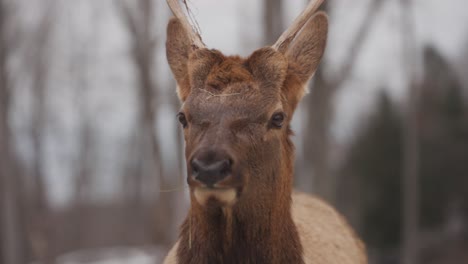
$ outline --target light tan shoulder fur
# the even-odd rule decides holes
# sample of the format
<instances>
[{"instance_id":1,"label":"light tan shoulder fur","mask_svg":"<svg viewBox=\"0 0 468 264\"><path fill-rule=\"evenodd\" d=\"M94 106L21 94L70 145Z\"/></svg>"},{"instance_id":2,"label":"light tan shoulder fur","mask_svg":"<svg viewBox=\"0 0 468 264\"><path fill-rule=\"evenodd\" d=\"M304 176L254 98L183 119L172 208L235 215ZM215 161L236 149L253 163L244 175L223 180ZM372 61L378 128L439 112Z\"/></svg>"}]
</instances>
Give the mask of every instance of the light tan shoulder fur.
<instances>
[{"instance_id":1,"label":"light tan shoulder fur","mask_svg":"<svg viewBox=\"0 0 468 264\"><path fill-rule=\"evenodd\" d=\"M174 246L173 246L164 260L163 264L177 264L177 251L179 243L179 241L178 240Z\"/></svg>"},{"instance_id":2,"label":"light tan shoulder fur","mask_svg":"<svg viewBox=\"0 0 468 264\"><path fill-rule=\"evenodd\" d=\"M292 215L298 231L303 249L303 259L306 264L328 264L332 263L349 264L362 264L367 263L367 258L364 245L355 234L346 222L343 217L330 206L318 198L303 193L295 192L293 195Z\"/></svg>"},{"instance_id":3,"label":"light tan shoulder fur","mask_svg":"<svg viewBox=\"0 0 468 264\"><path fill-rule=\"evenodd\" d=\"M302 193L296 192L293 194L292 213L293 219L296 225L304 251L303 256L305 264L332 264L336 263L343 264L363 264L367 263L367 258L364 245L357 237L354 232L348 225L342 216L338 213L330 206L318 198ZM177 259L176 255L179 242L177 242L167 255L164 264L177 264Z\"/></svg>"}]
</instances>

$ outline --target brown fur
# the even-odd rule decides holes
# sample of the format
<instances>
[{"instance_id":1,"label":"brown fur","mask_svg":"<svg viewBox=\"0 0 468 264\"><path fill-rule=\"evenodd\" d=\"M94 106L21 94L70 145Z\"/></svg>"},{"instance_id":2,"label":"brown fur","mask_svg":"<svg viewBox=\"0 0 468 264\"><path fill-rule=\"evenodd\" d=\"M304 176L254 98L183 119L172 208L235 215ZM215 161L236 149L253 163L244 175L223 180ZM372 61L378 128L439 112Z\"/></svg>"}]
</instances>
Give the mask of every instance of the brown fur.
<instances>
[{"instance_id":1,"label":"brown fur","mask_svg":"<svg viewBox=\"0 0 468 264\"><path fill-rule=\"evenodd\" d=\"M177 19L172 19L168 26L167 54L169 63L178 84L178 95L184 103L181 112L187 118L184 133L188 174L187 180L191 191L191 209L182 227L179 240L164 263L365 263L363 248L343 219L334 210L317 200L301 194L292 195L294 148L290 138L291 132L289 125L298 102L304 94L304 88L318 66L325 47L327 28L327 18L322 12L309 20L284 54L268 47L257 50L249 58L227 57L216 50L194 49ZM208 150L222 151L232 159L232 170L229 176L219 182L218 187L236 189L236 200L231 204L225 204L214 198L203 204L194 196L194 189L201 187L191 176L192 172L190 162L195 156ZM273 123L273 117L279 113L284 113L285 119L283 125L279 127Z\"/></svg>"},{"instance_id":2,"label":"brown fur","mask_svg":"<svg viewBox=\"0 0 468 264\"><path fill-rule=\"evenodd\" d=\"M344 264L367 263L364 246L351 229L343 218L335 210L319 199L305 194L297 192L293 194L293 200L292 213L294 222L299 234L301 243L303 245L303 259L305 264L324 264L337 263ZM172 264L181 263L177 261L177 253L180 242L179 240L170 251L164 263L167 264ZM294 262L285 262L289 264Z\"/></svg>"}]
</instances>

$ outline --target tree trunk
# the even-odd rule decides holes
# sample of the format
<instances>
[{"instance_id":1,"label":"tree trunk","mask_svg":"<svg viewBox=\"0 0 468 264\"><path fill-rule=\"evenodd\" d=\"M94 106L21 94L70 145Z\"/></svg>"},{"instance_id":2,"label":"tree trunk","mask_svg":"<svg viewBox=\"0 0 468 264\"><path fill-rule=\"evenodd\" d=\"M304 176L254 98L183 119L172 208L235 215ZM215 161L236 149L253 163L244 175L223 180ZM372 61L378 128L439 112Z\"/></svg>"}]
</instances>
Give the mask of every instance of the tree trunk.
<instances>
[{"instance_id":1,"label":"tree trunk","mask_svg":"<svg viewBox=\"0 0 468 264\"><path fill-rule=\"evenodd\" d=\"M1 221L0 232L2 235L0 238L1 253L4 263L11 264L18 264L25 263L27 253L26 246L25 231L22 227L23 220L20 215L20 211L23 207L22 193L18 184L20 175L16 174L17 165L13 150L11 132L9 124L10 96L11 90L8 84L8 76L6 68L6 56L4 47L0 47L0 150L0 181L1 179L0 207L2 214L0 215Z\"/></svg>"},{"instance_id":2,"label":"tree trunk","mask_svg":"<svg viewBox=\"0 0 468 264\"><path fill-rule=\"evenodd\" d=\"M273 45L280 36L282 32L283 28L282 2L282 0L263 0L264 22L264 41L263 41L265 45Z\"/></svg>"},{"instance_id":3,"label":"tree trunk","mask_svg":"<svg viewBox=\"0 0 468 264\"><path fill-rule=\"evenodd\" d=\"M153 163L159 182L159 189L167 188L168 184L164 174L164 169L160 145L158 139L158 128L154 125L158 114L158 109L154 106L154 102L159 97L158 88L154 82L153 75L156 71L156 66L154 63L154 58L156 47L156 42L152 31L154 19L154 2L151 0L140 0L135 4L137 8L133 9L123 1L117 2L122 15L132 39L133 52L132 54L134 62L138 71L140 111L140 127L143 128L141 137L144 142L149 137L149 143L142 147L150 147L151 162ZM170 237L172 221L172 208L170 204L172 193L168 193L159 196L157 203L157 208L158 214L155 219L156 234L158 243L167 244L171 241ZM144 180L150 180L153 175ZM145 149L141 151L148 153Z\"/></svg>"},{"instance_id":4,"label":"tree trunk","mask_svg":"<svg viewBox=\"0 0 468 264\"><path fill-rule=\"evenodd\" d=\"M46 98L46 94L48 74L47 70L50 53L48 51L48 42L51 30L51 20L52 16L50 6L49 6L44 15L36 31L34 41L34 45L31 49L33 53L31 55L32 60L30 64L32 68L31 70L34 82L33 93L35 101L33 106L31 136L33 144L34 157L32 189L29 196L27 214L27 222L33 253L35 257L45 263L52 263L52 257L49 229L50 227L50 214L47 201L43 166L43 143L47 112Z\"/></svg>"},{"instance_id":5,"label":"tree trunk","mask_svg":"<svg viewBox=\"0 0 468 264\"><path fill-rule=\"evenodd\" d=\"M1 212L0 219L0 248L1 262L7 264L20 264L27 263L27 258L26 241L20 213L22 206L22 194L18 185L20 175L15 173L17 166L12 143L12 133L9 124L9 118L12 88L9 79L8 65L9 55L12 50L9 41L8 27L12 22L8 19L11 18L7 5L4 1L0 1L0 151L0 181L1 185L0 200L0 206Z\"/></svg>"},{"instance_id":6,"label":"tree trunk","mask_svg":"<svg viewBox=\"0 0 468 264\"><path fill-rule=\"evenodd\" d=\"M404 142L403 165L403 177L402 182L403 190L402 209L403 207L402 253L402 264L415 264L419 263L418 235L419 217L419 174L420 160L419 153L420 149L419 130L419 103L420 83L418 75L418 60L415 39L412 4L411 0L402 0L401 4L402 10L402 28L403 68L406 72L408 89L408 98L403 127Z\"/></svg>"},{"instance_id":7,"label":"tree trunk","mask_svg":"<svg viewBox=\"0 0 468 264\"><path fill-rule=\"evenodd\" d=\"M334 90L325 79L323 68L318 68L320 69L316 72L312 90L310 95L306 97L307 113L305 140L306 149L305 150L305 157L311 160L310 167L306 170L312 171L313 185L313 189L315 193L333 203L333 197L331 181L332 176L329 170L330 133L329 129L332 118L332 108L331 104L334 94Z\"/></svg>"},{"instance_id":8,"label":"tree trunk","mask_svg":"<svg viewBox=\"0 0 468 264\"><path fill-rule=\"evenodd\" d=\"M306 169L312 172L313 184L312 189L319 195L331 203L335 203L336 195L336 176L331 168L331 156L332 138L330 134L330 126L333 120L334 113L332 104L336 94L342 87L345 81L349 79L351 75L352 69L360 53L364 43L370 31L372 25L384 3L384 0L373 0L369 5L360 27L350 45L346 56L337 74L329 78L325 77L324 67L326 60L322 62L322 66L318 70L315 75L313 84L311 88L311 93L306 100L306 109L307 118L305 146L305 158L310 160L310 168ZM329 11L329 2L325 2L322 6L322 10Z\"/></svg>"}]
</instances>

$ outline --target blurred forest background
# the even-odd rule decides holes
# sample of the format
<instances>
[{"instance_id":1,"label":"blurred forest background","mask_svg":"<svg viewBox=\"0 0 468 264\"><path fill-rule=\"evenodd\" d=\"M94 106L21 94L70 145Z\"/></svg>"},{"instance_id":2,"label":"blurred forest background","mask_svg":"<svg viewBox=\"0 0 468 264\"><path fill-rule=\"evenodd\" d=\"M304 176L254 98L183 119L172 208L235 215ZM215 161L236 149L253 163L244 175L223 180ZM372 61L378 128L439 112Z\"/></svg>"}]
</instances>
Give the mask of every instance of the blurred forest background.
<instances>
[{"instance_id":1,"label":"blurred forest background","mask_svg":"<svg viewBox=\"0 0 468 264\"><path fill-rule=\"evenodd\" d=\"M183 145L175 116L179 107L174 82L167 66L164 49L166 24L171 14L164 0L0 0L0 264L55 263L158 263L177 237L177 230L189 206L184 174ZM296 188L323 196L344 214L367 244L371 263L439 264L468 263L468 17L466 0L328 0L322 8L329 12L331 24L327 52L321 67L311 83L311 91L302 102L293 122L297 149ZM189 4L202 30L202 35L208 46L230 54L239 53L246 56L256 48L273 43L306 4L307 0L191 0Z\"/></svg>"}]
</instances>

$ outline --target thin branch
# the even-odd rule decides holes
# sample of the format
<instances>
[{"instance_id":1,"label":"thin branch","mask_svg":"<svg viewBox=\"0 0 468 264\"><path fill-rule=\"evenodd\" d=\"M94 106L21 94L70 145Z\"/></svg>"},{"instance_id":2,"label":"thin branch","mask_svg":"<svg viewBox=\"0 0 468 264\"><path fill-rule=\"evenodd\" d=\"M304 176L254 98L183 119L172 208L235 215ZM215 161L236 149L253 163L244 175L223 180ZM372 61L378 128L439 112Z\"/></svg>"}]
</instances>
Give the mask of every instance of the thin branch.
<instances>
[{"instance_id":1,"label":"thin branch","mask_svg":"<svg viewBox=\"0 0 468 264\"><path fill-rule=\"evenodd\" d=\"M120 12L123 19L124 23L131 35L135 37L139 35L139 26L135 18L136 17L133 13L130 7L122 0L117 0L119 1L115 1L117 9Z\"/></svg>"},{"instance_id":2,"label":"thin branch","mask_svg":"<svg viewBox=\"0 0 468 264\"><path fill-rule=\"evenodd\" d=\"M320 7L324 0L311 0L308 4L302 13L296 18L291 26L281 35L277 41L272 47L276 50L284 52L297 34Z\"/></svg>"},{"instance_id":3,"label":"thin branch","mask_svg":"<svg viewBox=\"0 0 468 264\"><path fill-rule=\"evenodd\" d=\"M420 175L420 135L419 126L420 84L417 68L421 65L417 64L418 58L418 52L415 42L413 1L409 0L401 0L402 22L402 48L403 46L402 68L408 78L407 79L408 92L407 107L403 122L403 166L402 170L403 172L402 185L403 183L402 198L402 254L401 263L406 264L415 264L419 263L419 243L418 239L419 229L420 191L420 184L419 179Z\"/></svg>"},{"instance_id":4,"label":"thin branch","mask_svg":"<svg viewBox=\"0 0 468 264\"><path fill-rule=\"evenodd\" d=\"M371 6L367 10L367 12L360 27L347 52L347 56L344 60L343 66L337 75L338 76L333 83L332 87L334 91L335 90L339 89L344 82L350 77L353 67L358 57L361 52L364 45L363 45L369 34L371 28L374 24L374 20L378 17L377 16L385 1L383 0L375 0L371 2Z\"/></svg>"}]
</instances>

